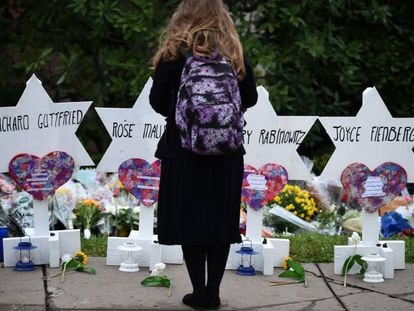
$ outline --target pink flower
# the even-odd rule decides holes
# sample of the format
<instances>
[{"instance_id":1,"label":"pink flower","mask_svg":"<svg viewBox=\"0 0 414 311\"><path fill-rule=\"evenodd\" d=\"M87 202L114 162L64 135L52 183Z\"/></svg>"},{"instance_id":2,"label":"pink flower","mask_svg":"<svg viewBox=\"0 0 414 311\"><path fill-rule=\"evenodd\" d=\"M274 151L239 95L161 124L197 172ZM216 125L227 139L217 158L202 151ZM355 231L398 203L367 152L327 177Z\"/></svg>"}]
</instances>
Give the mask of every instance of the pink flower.
<instances>
[{"instance_id":1,"label":"pink flower","mask_svg":"<svg viewBox=\"0 0 414 311\"><path fill-rule=\"evenodd\" d=\"M404 197L405 201L408 203L412 202L413 200L413 198L411 196L407 195L405 196Z\"/></svg>"}]
</instances>

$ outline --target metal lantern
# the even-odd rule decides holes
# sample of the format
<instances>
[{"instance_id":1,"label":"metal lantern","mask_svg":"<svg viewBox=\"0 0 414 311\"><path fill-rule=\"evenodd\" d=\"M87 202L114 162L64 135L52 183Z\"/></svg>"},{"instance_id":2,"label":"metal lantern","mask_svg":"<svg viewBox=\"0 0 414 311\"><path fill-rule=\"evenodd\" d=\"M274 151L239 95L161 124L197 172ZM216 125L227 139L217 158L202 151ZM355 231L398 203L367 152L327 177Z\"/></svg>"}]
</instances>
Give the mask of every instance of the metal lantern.
<instances>
[{"instance_id":1,"label":"metal lantern","mask_svg":"<svg viewBox=\"0 0 414 311\"><path fill-rule=\"evenodd\" d=\"M28 241L23 241L23 238L20 238L20 241L17 246L13 247L16 251L17 262L14 270L19 271L30 271L35 270L34 263L33 265L31 251L36 248L38 248L36 246L32 245L30 236Z\"/></svg>"},{"instance_id":2,"label":"metal lantern","mask_svg":"<svg viewBox=\"0 0 414 311\"><path fill-rule=\"evenodd\" d=\"M236 251L236 253L240 254L241 258L239 267L237 269L236 274L240 275L251 276L256 274L256 272L253 266L252 265L252 256L258 254L258 252L254 251L252 241L248 240L243 241L240 250ZM249 244L247 247L246 243Z\"/></svg>"}]
</instances>

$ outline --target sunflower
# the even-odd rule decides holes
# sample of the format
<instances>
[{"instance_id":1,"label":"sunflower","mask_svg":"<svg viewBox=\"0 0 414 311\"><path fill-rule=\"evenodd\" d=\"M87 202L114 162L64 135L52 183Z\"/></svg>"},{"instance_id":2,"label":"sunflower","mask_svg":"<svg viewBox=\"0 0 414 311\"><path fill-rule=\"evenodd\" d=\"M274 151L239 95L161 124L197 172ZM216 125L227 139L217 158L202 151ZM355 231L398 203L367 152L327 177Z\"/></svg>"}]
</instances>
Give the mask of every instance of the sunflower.
<instances>
[{"instance_id":1,"label":"sunflower","mask_svg":"<svg viewBox=\"0 0 414 311\"><path fill-rule=\"evenodd\" d=\"M283 269L286 270L289 268L288 264L288 260L292 258L289 256L284 256L282 264Z\"/></svg>"},{"instance_id":2,"label":"sunflower","mask_svg":"<svg viewBox=\"0 0 414 311\"><path fill-rule=\"evenodd\" d=\"M80 251L78 251L75 255L74 257L80 262L84 265L86 265L88 261L88 257L84 252Z\"/></svg>"}]
</instances>

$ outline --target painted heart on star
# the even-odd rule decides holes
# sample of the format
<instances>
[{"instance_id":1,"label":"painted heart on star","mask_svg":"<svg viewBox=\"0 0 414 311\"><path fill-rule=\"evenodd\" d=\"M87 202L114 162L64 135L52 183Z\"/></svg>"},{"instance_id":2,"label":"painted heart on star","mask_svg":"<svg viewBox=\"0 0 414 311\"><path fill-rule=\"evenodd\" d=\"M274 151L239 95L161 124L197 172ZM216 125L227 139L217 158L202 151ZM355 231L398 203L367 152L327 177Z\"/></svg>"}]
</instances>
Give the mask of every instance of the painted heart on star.
<instances>
[{"instance_id":1,"label":"painted heart on star","mask_svg":"<svg viewBox=\"0 0 414 311\"><path fill-rule=\"evenodd\" d=\"M341 176L341 182L348 197L348 199L356 202L368 212L373 213L379 210L384 205L388 203L396 196L400 195L401 191L406 187L407 181L407 174L404 168L397 164L392 162L384 162L372 171L365 165L361 163L355 163L351 164L344 169Z\"/></svg>"},{"instance_id":2,"label":"painted heart on star","mask_svg":"<svg viewBox=\"0 0 414 311\"><path fill-rule=\"evenodd\" d=\"M74 161L71 156L64 152L54 151L41 158L34 155L25 153L16 155L9 163L9 173L13 180L27 192L31 194L36 200L44 200L48 195L53 194L55 190L68 181L72 176L74 169Z\"/></svg>"},{"instance_id":3,"label":"painted heart on star","mask_svg":"<svg viewBox=\"0 0 414 311\"><path fill-rule=\"evenodd\" d=\"M256 210L260 209L276 196L288 182L288 173L285 168L277 164L269 163L257 170L257 169L249 165L245 165L244 172L242 190L242 201L248 204L252 208Z\"/></svg>"},{"instance_id":4,"label":"painted heart on star","mask_svg":"<svg viewBox=\"0 0 414 311\"><path fill-rule=\"evenodd\" d=\"M149 207L158 201L158 195L160 175L161 161L158 160L151 164L143 159L133 158L125 161L118 167L118 178L127 190L139 200L141 204Z\"/></svg>"}]
</instances>

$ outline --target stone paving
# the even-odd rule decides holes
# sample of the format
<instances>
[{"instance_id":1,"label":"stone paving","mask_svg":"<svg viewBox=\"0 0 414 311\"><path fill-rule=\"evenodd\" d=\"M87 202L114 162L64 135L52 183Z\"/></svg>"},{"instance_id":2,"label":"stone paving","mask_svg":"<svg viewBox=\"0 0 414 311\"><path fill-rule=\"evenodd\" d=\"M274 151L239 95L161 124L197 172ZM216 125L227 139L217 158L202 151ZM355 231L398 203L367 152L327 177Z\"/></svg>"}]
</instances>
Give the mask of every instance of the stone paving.
<instances>
[{"instance_id":1,"label":"stone paving","mask_svg":"<svg viewBox=\"0 0 414 311\"><path fill-rule=\"evenodd\" d=\"M173 281L172 294L168 298L168 289L155 287L150 288L141 286L139 282L149 275L148 268L141 268L140 272L132 273L120 272L116 266L107 266L104 258L89 258L88 265L96 268L96 275L74 272L66 273L63 284L59 276L53 277L60 270L38 265L36 270L31 272L16 272L11 268L0 268L0 310L161 310L192 310L181 303L182 296L189 292L191 287L184 265L167 265L166 272ZM351 275L347 287L343 287L343 277L333 274L333 263L304 264L308 277L308 288L303 283L278 286L270 286L271 281L287 280L276 276L282 271L276 267L274 276L265 276L259 273L255 276L238 276L234 271L226 270L221 289L222 305L220 310L255 310L268 311L272 310L299 311L374 310L414 310L414 264L407 264L405 270L396 270L394 279L375 284L363 282L360 276Z\"/></svg>"}]
</instances>

